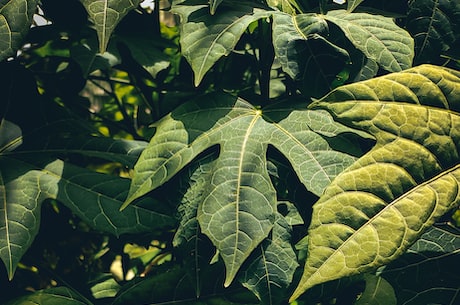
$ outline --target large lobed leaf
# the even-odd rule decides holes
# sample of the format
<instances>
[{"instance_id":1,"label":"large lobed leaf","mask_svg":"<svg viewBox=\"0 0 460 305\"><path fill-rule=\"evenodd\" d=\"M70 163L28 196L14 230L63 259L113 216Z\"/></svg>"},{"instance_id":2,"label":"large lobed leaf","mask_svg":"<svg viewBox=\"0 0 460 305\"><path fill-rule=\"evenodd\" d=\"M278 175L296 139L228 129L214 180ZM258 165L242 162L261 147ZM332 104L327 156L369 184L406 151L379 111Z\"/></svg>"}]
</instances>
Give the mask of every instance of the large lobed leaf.
<instances>
[{"instance_id":1,"label":"large lobed leaf","mask_svg":"<svg viewBox=\"0 0 460 305\"><path fill-rule=\"evenodd\" d=\"M94 23L98 35L99 43L99 49L100 53L104 53L107 47L111 35L117 25L128 12L136 8L141 1L142 0L80 0Z\"/></svg>"},{"instance_id":2,"label":"large lobed leaf","mask_svg":"<svg viewBox=\"0 0 460 305\"><path fill-rule=\"evenodd\" d=\"M36 9L38 1L32 0L0 0L0 61L1 61L9 56L14 55L23 42L23 40L29 29L32 23L32 19Z\"/></svg>"},{"instance_id":3,"label":"large lobed leaf","mask_svg":"<svg viewBox=\"0 0 460 305\"><path fill-rule=\"evenodd\" d=\"M268 235L274 224L277 201L276 194L267 170L267 148L269 144L273 146L286 156L300 180L311 192L319 195L339 172L355 161L354 157L330 148L337 134L352 130L333 122L326 112L305 110L286 113L286 109L263 112L242 100L226 94L214 94L204 96L186 103L157 123L157 132L141 155L136 165L131 187L125 206L168 181L201 153L211 147L219 146L219 156L206 171L208 178L199 180L199 187L194 187L194 192L203 198L200 202L196 213L202 232L208 236L217 248L226 265L227 278L225 284L229 286L241 265L251 253Z\"/></svg>"},{"instance_id":4,"label":"large lobed leaf","mask_svg":"<svg viewBox=\"0 0 460 305\"><path fill-rule=\"evenodd\" d=\"M460 128L460 115L457 111L460 107L460 73L452 70L425 65L402 72L339 88L316 103L313 107L328 110L335 119L348 125L371 133L377 140L375 147L337 177L325 191L314 207L309 233L308 256L301 282L290 299L295 299L306 290L320 283L369 271L388 263L402 254L441 216L459 204L460 170L459 158Z\"/></svg>"}]
</instances>

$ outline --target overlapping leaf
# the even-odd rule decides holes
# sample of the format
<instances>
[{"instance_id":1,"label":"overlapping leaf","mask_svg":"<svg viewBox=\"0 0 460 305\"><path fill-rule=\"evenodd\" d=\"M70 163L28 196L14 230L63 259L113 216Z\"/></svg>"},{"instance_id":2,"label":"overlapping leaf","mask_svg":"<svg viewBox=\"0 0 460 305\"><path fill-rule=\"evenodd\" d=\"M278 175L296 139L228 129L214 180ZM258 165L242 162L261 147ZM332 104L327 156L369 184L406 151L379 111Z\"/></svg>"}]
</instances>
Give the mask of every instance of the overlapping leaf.
<instances>
[{"instance_id":1,"label":"overlapping leaf","mask_svg":"<svg viewBox=\"0 0 460 305\"><path fill-rule=\"evenodd\" d=\"M460 300L460 288L458 284L460 280L460 274L452 266L456 265L460 256L460 230L444 226L442 227L433 227L428 230L410 248L402 257L384 268L382 275L396 288L396 292L398 299L398 304L404 304L404 305L425 303L452 304L457 304Z\"/></svg>"},{"instance_id":2,"label":"overlapping leaf","mask_svg":"<svg viewBox=\"0 0 460 305\"><path fill-rule=\"evenodd\" d=\"M41 204L45 198L57 199L68 207L79 217L95 229L117 235L128 233L145 232L157 227L174 224L174 219L168 215L168 211L152 210L146 205L152 205L152 200L147 198L142 202L120 213L119 208L126 197L126 191L129 185L129 180L97 173L67 164L59 160L44 162L35 157L18 159L12 157L2 156L0 160L2 170L1 191L2 206L0 208L1 217L0 224L0 257L3 261L11 278L18 262L32 242L39 229Z\"/></svg>"},{"instance_id":3,"label":"overlapping leaf","mask_svg":"<svg viewBox=\"0 0 460 305\"><path fill-rule=\"evenodd\" d=\"M68 288L64 287L54 287L29 294L11 301L6 304L11 305L21 305L25 304L46 305L52 304L73 305L93 305L90 301L78 293Z\"/></svg>"},{"instance_id":4,"label":"overlapping leaf","mask_svg":"<svg viewBox=\"0 0 460 305\"><path fill-rule=\"evenodd\" d=\"M459 204L460 170L459 158L460 128L460 73L452 70L425 65L412 69L340 88L325 97L314 106L320 109L327 109L339 121L368 132L375 136L377 142L374 148L337 177L326 190L314 207L309 233L309 251L302 279L291 299L295 299L306 290L320 283L372 270L393 260L405 252L435 220Z\"/></svg>"},{"instance_id":5,"label":"overlapping leaf","mask_svg":"<svg viewBox=\"0 0 460 305\"><path fill-rule=\"evenodd\" d=\"M135 167L135 172L126 205L168 181L197 156L208 148L218 145L220 150L219 155L208 172L209 178L201 182L201 189L194 189L203 199L198 208L197 217L202 232L206 234L217 248L226 265L227 276L226 285L230 284L241 265L256 247L267 237L273 226L277 202L275 191L267 171L267 145L272 145L286 156L300 180L310 191L319 195L336 175L356 159L352 156L331 149L330 145L338 133L351 130L333 122L327 112L317 111L294 111L287 116L285 110L266 112L259 110L242 100L229 95L218 94L204 96L199 99L188 102L161 120L157 126L157 132L141 155ZM331 138L325 140L323 133ZM284 113L284 118L279 116Z\"/></svg>"},{"instance_id":6,"label":"overlapping leaf","mask_svg":"<svg viewBox=\"0 0 460 305\"><path fill-rule=\"evenodd\" d=\"M32 23L32 19L36 9L38 1L32 0L0 0L0 61L9 56L14 55L23 42L23 40L29 29Z\"/></svg>"},{"instance_id":7,"label":"overlapping leaf","mask_svg":"<svg viewBox=\"0 0 460 305\"><path fill-rule=\"evenodd\" d=\"M104 53L108 44L111 35L115 28L124 16L130 11L137 7L141 0L81 0L90 17L93 21L99 38L99 52Z\"/></svg>"},{"instance_id":8,"label":"overlapping leaf","mask_svg":"<svg viewBox=\"0 0 460 305\"><path fill-rule=\"evenodd\" d=\"M414 43L412 37L406 31L395 24L391 18L365 13L352 13L342 10L329 11L323 18L335 24L343 31L345 35L356 48L363 52L366 57L376 62L384 69L390 72L397 72L411 67L414 55Z\"/></svg>"},{"instance_id":9,"label":"overlapping leaf","mask_svg":"<svg viewBox=\"0 0 460 305\"><path fill-rule=\"evenodd\" d=\"M460 2L453 0L442 1L428 0L419 0L415 1L409 1L409 9L407 17L408 21L406 27L413 37L415 41L416 59L417 62L425 62L428 60L432 60L439 56L444 51L448 51L456 40L460 38L457 28L460 24Z\"/></svg>"},{"instance_id":10,"label":"overlapping leaf","mask_svg":"<svg viewBox=\"0 0 460 305\"><path fill-rule=\"evenodd\" d=\"M245 2L234 3L230 6L225 6L221 3L222 9L210 16L207 5L197 6L179 5L173 6L173 12L181 15L181 35L180 42L182 50L182 54L190 64L194 73L195 79L195 85L198 86L206 73L221 57L226 56L232 51L248 26L254 21L269 16L270 12L254 8L253 4Z\"/></svg>"}]
</instances>

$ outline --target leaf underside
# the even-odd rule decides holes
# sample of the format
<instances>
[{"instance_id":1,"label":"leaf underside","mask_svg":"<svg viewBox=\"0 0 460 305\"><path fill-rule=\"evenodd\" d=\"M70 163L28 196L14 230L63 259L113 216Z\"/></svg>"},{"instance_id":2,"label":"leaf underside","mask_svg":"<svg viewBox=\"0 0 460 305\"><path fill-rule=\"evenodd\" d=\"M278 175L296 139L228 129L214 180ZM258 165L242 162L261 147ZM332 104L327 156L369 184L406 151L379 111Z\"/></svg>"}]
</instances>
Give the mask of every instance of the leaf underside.
<instances>
[{"instance_id":1,"label":"leaf underside","mask_svg":"<svg viewBox=\"0 0 460 305\"><path fill-rule=\"evenodd\" d=\"M459 204L460 172L459 156L460 134L460 115L454 111L460 107L460 73L451 70L425 65L401 72L339 88L315 104L312 108L327 109L336 120L352 127L365 130L373 135L377 141L375 147L337 177L327 188L314 207L309 233L308 256L301 281L290 300L295 299L308 289L320 283L373 270L393 260L405 252L420 235L440 217Z\"/></svg>"}]
</instances>

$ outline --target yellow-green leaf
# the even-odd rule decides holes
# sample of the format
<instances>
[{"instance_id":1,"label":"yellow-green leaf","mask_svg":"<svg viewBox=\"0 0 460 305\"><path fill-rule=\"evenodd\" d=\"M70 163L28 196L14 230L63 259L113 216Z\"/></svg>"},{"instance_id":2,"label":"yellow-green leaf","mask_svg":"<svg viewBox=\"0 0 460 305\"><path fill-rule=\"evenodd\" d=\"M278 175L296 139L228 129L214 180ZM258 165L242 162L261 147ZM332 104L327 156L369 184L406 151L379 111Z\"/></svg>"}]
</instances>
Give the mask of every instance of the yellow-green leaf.
<instances>
[{"instance_id":1,"label":"yellow-green leaf","mask_svg":"<svg viewBox=\"0 0 460 305\"><path fill-rule=\"evenodd\" d=\"M295 299L308 289L321 283L373 270L393 260L403 253L441 216L460 203L460 172L459 156L460 146L460 115L457 111L460 105L460 73L447 69L426 65L402 72L339 88L316 103L312 107L328 110L335 119L352 127L364 130L372 134L377 141L375 147L342 173L337 176L314 206L309 233L308 256L301 281L290 300Z\"/></svg>"}]
</instances>

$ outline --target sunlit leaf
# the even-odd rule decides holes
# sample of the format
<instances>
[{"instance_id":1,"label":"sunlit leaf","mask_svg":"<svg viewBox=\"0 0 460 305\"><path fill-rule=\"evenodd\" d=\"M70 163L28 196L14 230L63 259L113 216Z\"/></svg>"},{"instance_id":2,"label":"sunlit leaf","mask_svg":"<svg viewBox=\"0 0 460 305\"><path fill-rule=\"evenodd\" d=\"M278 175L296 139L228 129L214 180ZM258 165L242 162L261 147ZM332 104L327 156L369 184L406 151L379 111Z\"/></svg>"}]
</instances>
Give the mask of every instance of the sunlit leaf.
<instances>
[{"instance_id":1,"label":"sunlit leaf","mask_svg":"<svg viewBox=\"0 0 460 305\"><path fill-rule=\"evenodd\" d=\"M397 72L411 67L414 55L414 43L412 37L403 29L395 24L392 18L364 13L352 13L342 10L329 11L323 18L337 25L343 31L345 35L356 48L363 52L366 57L376 62L384 69L390 72Z\"/></svg>"},{"instance_id":2,"label":"sunlit leaf","mask_svg":"<svg viewBox=\"0 0 460 305\"><path fill-rule=\"evenodd\" d=\"M2 0L0 3L0 61L10 56L14 55L24 41L23 41L32 23L32 19L35 12L38 1L34 0Z\"/></svg>"},{"instance_id":3,"label":"sunlit leaf","mask_svg":"<svg viewBox=\"0 0 460 305\"><path fill-rule=\"evenodd\" d=\"M124 206L168 181L203 151L216 145L220 147L218 157L209 170L209 178L202 181L200 189L196 189L203 197L197 212L197 217L202 232L208 236L219 251L226 265L227 271L226 285L230 284L241 265L255 248L267 237L273 226L277 202L275 190L268 174L266 156L268 144L272 145L286 157L306 188L316 194L320 194L338 173L355 160L353 156L333 150L330 146L337 134L351 130L333 122L327 112L317 111L294 111L289 114L284 111L269 110L265 113L242 100L229 95L217 94L204 96L183 105L161 120L157 125L157 132L137 162L129 195ZM328 134L328 139L321 136Z\"/></svg>"},{"instance_id":4,"label":"sunlit leaf","mask_svg":"<svg viewBox=\"0 0 460 305\"><path fill-rule=\"evenodd\" d=\"M104 53L108 44L111 35L117 25L127 13L137 7L141 0L81 0L94 24L98 35L99 43L99 52Z\"/></svg>"},{"instance_id":5,"label":"sunlit leaf","mask_svg":"<svg viewBox=\"0 0 460 305\"><path fill-rule=\"evenodd\" d=\"M375 137L377 142L373 149L344 171L330 184L313 208L312 222L309 228L308 256L301 281L291 299L295 299L306 290L320 283L369 271L386 264L400 256L440 217L459 204L460 170L459 158L460 128L460 115L454 110L460 107L460 72L426 65L401 72L359 83L343 86L325 97L313 107L327 109L335 119L350 126L367 131Z\"/></svg>"}]
</instances>

